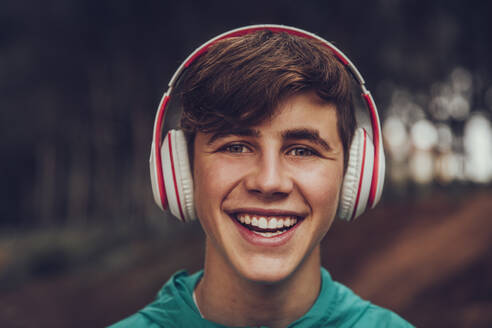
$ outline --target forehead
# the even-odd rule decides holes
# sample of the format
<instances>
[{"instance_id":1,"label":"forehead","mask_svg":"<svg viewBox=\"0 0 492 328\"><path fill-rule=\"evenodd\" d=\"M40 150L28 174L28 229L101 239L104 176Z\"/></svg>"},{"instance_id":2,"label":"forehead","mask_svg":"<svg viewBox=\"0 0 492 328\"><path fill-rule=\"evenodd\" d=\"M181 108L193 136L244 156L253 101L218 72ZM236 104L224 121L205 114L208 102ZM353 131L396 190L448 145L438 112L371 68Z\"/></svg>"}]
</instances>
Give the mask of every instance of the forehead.
<instances>
[{"instance_id":1,"label":"forehead","mask_svg":"<svg viewBox=\"0 0 492 328\"><path fill-rule=\"evenodd\" d=\"M266 119L253 128L261 130L270 129L281 131L287 129L297 129L304 128L317 129L321 131L326 132L333 130L337 133L337 111L335 105L322 100L313 92L306 92L293 95L283 100L274 110L272 116Z\"/></svg>"}]
</instances>

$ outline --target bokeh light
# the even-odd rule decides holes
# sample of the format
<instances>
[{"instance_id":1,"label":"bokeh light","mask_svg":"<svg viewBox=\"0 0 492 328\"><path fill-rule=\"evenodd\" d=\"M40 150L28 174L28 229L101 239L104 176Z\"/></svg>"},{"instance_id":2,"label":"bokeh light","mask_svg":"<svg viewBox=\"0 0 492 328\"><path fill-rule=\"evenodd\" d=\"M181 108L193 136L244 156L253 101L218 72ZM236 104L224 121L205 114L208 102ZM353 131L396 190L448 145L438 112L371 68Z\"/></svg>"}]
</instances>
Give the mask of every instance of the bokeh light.
<instances>
[{"instance_id":1,"label":"bokeh light","mask_svg":"<svg viewBox=\"0 0 492 328\"><path fill-rule=\"evenodd\" d=\"M426 120L420 120L413 125L411 129L411 139L413 143L418 149L426 151L430 151L434 147L436 146L438 139L438 133L434 125L430 121Z\"/></svg>"},{"instance_id":2,"label":"bokeh light","mask_svg":"<svg viewBox=\"0 0 492 328\"><path fill-rule=\"evenodd\" d=\"M432 156L429 151L421 150L417 150L413 155L410 160L410 169L411 175L414 181L419 184L426 184L430 183L433 179L434 175L434 161Z\"/></svg>"},{"instance_id":3,"label":"bokeh light","mask_svg":"<svg viewBox=\"0 0 492 328\"><path fill-rule=\"evenodd\" d=\"M465 168L466 176L472 181L478 183L486 183L492 180L492 132L489 120L483 114L474 114L467 122L465 126L464 137L464 145L466 157L466 164Z\"/></svg>"},{"instance_id":4,"label":"bokeh light","mask_svg":"<svg viewBox=\"0 0 492 328\"><path fill-rule=\"evenodd\" d=\"M430 184L434 182L445 185L454 182L466 182L485 184L492 181L492 129L487 110L479 110L473 106L477 93L481 94L489 111L492 111L492 87L478 89L474 87L473 73L462 67L455 67L444 80L434 82L426 92L412 93L405 89L389 83L384 85L386 91L391 91L390 103L383 124L383 132L388 158L389 181L392 186L403 187L408 179L419 185Z\"/></svg>"},{"instance_id":5,"label":"bokeh light","mask_svg":"<svg viewBox=\"0 0 492 328\"><path fill-rule=\"evenodd\" d=\"M383 125L383 135L386 136L386 145L387 149L390 153L392 158L396 161L404 161L407 157L409 151L410 145L408 141L408 134L404 123L399 117L395 116L389 116L385 121Z\"/></svg>"}]
</instances>

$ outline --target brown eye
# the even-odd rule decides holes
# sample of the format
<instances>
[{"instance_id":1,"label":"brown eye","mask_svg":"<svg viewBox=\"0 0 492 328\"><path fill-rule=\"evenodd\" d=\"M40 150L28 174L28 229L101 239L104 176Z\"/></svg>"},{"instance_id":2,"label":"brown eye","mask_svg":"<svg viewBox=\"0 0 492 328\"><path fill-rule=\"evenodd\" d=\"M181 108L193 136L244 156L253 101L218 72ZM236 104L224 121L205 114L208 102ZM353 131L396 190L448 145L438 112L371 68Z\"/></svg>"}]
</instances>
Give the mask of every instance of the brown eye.
<instances>
[{"instance_id":1,"label":"brown eye","mask_svg":"<svg viewBox=\"0 0 492 328\"><path fill-rule=\"evenodd\" d=\"M250 152L249 148L242 144L231 144L224 147L224 151L226 152L233 153L243 153Z\"/></svg>"},{"instance_id":2,"label":"brown eye","mask_svg":"<svg viewBox=\"0 0 492 328\"><path fill-rule=\"evenodd\" d=\"M290 150L289 149L288 155L301 157L312 156L316 155L316 153L310 149L309 148L301 147L297 147Z\"/></svg>"}]
</instances>

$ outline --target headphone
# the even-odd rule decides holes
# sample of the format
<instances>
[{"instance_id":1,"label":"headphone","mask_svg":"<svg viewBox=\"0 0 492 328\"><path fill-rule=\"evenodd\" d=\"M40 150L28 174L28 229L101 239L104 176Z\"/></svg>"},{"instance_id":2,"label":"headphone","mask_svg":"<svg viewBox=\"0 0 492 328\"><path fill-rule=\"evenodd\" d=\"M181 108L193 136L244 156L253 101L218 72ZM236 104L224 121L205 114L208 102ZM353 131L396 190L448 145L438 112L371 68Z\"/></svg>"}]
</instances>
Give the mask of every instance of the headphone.
<instances>
[{"instance_id":1,"label":"headphone","mask_svg":"<svg viewBox=\"0 0 492 328\"><path fill-rule=\"evenodd\" d=\"M251 25L232 30L219 35L200 46L182 63L169 82L169 88L164 94L157 110L154 125L150 159L150 172L153 195L156 203L163 210L169 209L174 216L185 222L195 220L196 216L193 198L193 183L186 141L183 131L170 129L162 142L162 136L166 111L169 106L172 90L176 85L179 78L193 62L213 44L219 40L240 36L263 30L269 30L275 33L284 32L293 35L321 41L350 72L361 91L362 101L366 109L364 114L370 118L365 122L356 115L357 127L349 151L348 166L343 180L337 214L341 219L349 221L361 215L366 209L373 208L380 199L384 183L385 169L385 159L380 124L376 106L372 97L365 85L365 81L353 63L338 49L331 43L312 33L296 28L280 25Z\"/></svg>"}]
</instances>

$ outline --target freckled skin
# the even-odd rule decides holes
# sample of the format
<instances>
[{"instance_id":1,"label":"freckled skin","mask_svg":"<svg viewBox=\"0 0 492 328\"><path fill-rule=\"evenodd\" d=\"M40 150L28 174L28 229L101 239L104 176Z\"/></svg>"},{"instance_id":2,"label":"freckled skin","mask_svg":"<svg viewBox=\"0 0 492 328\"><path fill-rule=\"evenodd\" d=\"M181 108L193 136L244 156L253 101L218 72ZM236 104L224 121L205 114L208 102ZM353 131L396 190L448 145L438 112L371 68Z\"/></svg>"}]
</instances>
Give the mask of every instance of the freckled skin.
<instances>
[{"instance_id":1,"label":"freckled skin","mask_svg":"<svg viewBox=\"0 0 492 328\"><path fill-rule=\"evenodd\" d=\"M336 212L343 175L343 147L338 133L336 111L333 105L321 102L314 93L302 93L288 98L279 105L273 118L251 128L257 133L250 135L224 135L210 143L211 134L197 133L194 145L194 188L197 214L206 234L205 274L197 289L198 303L206 318L217 318L218 322L230 325L242 325L269 322L271 326L287 324L306 312L319 293L319 271L320 267L319 244L331 225ZM249 242L242 237L235 223L229 214L239 208L256 208L292 211L303 217L289 242L277 247L266 247ZM314 130L324 144L305 138L286 138L286 131ZM268 301L264 298L264 292L268 292Z\"/></svg>"}]
</instances>

